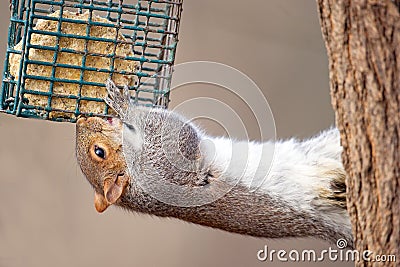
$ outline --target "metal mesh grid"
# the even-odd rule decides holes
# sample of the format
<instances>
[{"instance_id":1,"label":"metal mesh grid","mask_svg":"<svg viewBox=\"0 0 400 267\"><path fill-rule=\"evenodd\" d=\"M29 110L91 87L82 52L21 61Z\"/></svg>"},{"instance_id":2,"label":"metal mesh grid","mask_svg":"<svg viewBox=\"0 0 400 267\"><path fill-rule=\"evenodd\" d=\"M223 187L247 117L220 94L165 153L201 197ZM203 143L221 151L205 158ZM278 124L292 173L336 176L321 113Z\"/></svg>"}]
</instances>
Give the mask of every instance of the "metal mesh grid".
<instances>
[{"instance_id":1,"label":"metal mesh grid","mask_svg":"<svg viewBox=\"0 0 400 267\"><path fill-rule=\"evenodd\" d=\"M5 61L2 86L0 94L0 111L23 117L31 117L59 121L75 122L79 115L96 116L110 116L109 111L102 97L84 94L85 87L100 88L105 92L105 78L100 82L86 79L86 74L91 73L97 76L104 75L113 79L118 75L125 77L133 77L135 82L129 85L132 97L137 104L150 106L167 107L169 100L169 89L178 38L178 32L183 0L137 0L133 3L121 0L12 0L12 11L8 37L8 44ZM112 28L115 33L114 38L106 38L90 35L96 27ZM92 42L101 42L113 48L109 53L104 54L88 49ZM63 32L64 23L84 25L85 34ZM84 49L64 48L61 43L68 38L82 40ZM35 34L52 38L55 42L49 45L38 45L31 42ZM100 113L82 109L83 103L101 103L102 107ZM79 55L79 64L70 64L59 61L60 56L68 55L75 56ZM56 25L55 31L48 31L35 28L40 20ZM62 94L53 89L60 86L76 86L76 93ZM32 57L33 53L39 50L51 54L52 58L46 61ZM136 62L132 71L121 70L116 67L118 62ZM19 55L17 74L10 72L10 59ZM65 16L65 12L89 15L87 20L72 19ZM130 55L122 55L116 52L120 45L130 46ZM107 59L110 65L106 68L96 68L95 61ZM27 70L33 67L51 70L47 73L38 71L33 75ZM27 81L40 81L41 88L29 88ZM54 105L58 102L69 102L73 108L60 108ZM45 100L41 105L32 102L30 96L34 96ZM79 78L65 78L72 73L78 73ZM100 17L107 19L99 21L93 18ZM18 42L23 46L16 50ZM53 16L58 11L59 16ZM124 39L118 38L121 34Z\"/></svg>"}]
</instances>

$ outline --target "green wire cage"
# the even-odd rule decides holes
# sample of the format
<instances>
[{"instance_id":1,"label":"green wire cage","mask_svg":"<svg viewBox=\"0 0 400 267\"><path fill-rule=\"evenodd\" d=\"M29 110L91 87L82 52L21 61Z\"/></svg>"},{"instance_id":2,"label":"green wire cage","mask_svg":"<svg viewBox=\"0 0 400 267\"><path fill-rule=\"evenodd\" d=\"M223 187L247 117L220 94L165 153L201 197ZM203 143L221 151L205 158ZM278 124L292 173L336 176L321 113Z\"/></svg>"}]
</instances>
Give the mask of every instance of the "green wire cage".
<instances>
[{"instance_id":1,"label":"green wire cage","mask_svg":"<svg viewBox=\"0 0 400 267\"><path fill-rule=\"evenodd\" d=\"M79 115L92 116L113 116L112 112L103 100L106 95L105 82L109 77L119 86L128 85L134 102L140 105L166 108L168 104L172 70L178 38L179 23L182 10L182 0L100 0L11 0L11 16L8 34L8 40L0 98L0 111L22 117L46 119L46 120L75 122Z\"/></svg>"}]
</instances>

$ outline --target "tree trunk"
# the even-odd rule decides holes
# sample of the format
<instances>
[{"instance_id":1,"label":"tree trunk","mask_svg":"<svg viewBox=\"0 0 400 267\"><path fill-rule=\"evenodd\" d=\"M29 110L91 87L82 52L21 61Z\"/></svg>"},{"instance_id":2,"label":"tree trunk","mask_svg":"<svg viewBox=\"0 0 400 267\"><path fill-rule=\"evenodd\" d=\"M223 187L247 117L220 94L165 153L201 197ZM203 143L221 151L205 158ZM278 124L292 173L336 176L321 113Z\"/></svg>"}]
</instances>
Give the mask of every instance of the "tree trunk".
<instances>
[{"instance_id":1,"label":"tree trunk","mask_svg":"<svg viewBox=\"0 0 400 267\"><path fill-rule=\"evenodd\" d=\"M347 205L353 228L356 250L361 251L368 250L373 253L369 262L362 260L355 265L360 266L400 266L400 122L400 0L317 0L322 30L325 39L329 60L331 96L336 115L336 122L341 134L341 141L343 148L343 162L348 175L346 182L348 194ZM375 255L396 255L396 262L373 262Z\"/></svg>"}]
</instances>

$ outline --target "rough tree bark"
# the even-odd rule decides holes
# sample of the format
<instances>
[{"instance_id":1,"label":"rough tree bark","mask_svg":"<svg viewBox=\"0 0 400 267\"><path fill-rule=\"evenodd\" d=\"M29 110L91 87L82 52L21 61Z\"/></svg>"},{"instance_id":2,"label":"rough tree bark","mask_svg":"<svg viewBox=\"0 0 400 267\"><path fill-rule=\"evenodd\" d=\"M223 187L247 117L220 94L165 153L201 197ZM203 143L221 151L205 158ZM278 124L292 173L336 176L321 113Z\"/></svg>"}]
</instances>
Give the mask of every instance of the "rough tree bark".
<instances>
[{"instance_id":1,"label":"rough tree bark","mask_svg":"<svg viewBox=\"0 0 400 267\"><path fill-rule=\"evenodd\" d=\"M400 108L400 0L317 0L322 30L328 53L332 102L336 115L336 122L341 134L341 140L343 148L343 162L347 172L348 208L352 223L356 249L360 251L369 250L375 255L396 255L396 262L358 262L356 266L400 266Z\"/></svg>"}]
</instances>

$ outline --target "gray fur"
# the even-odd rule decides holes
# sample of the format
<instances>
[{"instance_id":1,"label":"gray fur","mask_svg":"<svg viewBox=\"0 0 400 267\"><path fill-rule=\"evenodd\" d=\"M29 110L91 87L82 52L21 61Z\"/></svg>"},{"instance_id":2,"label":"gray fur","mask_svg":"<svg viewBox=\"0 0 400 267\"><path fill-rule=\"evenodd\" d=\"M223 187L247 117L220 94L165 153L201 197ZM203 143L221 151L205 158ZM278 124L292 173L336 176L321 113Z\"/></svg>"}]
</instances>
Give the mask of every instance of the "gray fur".
<instances>
[{"instance_id":1,"label":"gray fur","mask_svg":"<svg viewBox=\"0 0 400 267\"><path fill-rule=\"evenodd\" d=\"M239 184L232 186L220 174L217 166L208 166L204 164L204 159L201 154L199 145L202 137L200 131L177 114L167 111L137 107L129 104L127 93L121 94L111 81L107 85L111 97L106 100L119 114L123 122L123 148L129 173L132 178L126 191L116 204L125 209L165 217L174 217L190 222L220 229L231 232L259 237L273 238L292 237L313 237L335 242L340 238L346 238L350 248L353 244L350 226L342 226L340 222L336 222L324 213L335 214L348 220L345 208L345 192L343 171L339 169L339 175L335 175L334 170L327 177L332 177L330 188L316 192L316 197L310 205L310 210L297 209L294 205L278 195L269 194L261 190L251 190L247 187ZM221 194L220 198L215 201L199 206L182 206L170 205L150 195L148 189L161 190L165 197L174 195L162 186L166 183L179 186L184 188L188 198L195 197L196 190L204 190L209 196ZM86 166L83 170L86 176L90 175Z\"/></svg>"}]
</instances>

